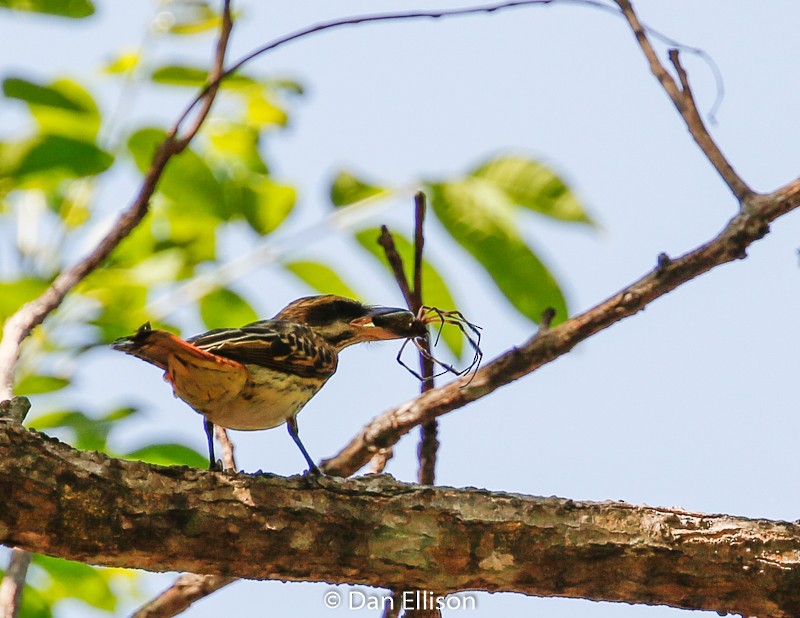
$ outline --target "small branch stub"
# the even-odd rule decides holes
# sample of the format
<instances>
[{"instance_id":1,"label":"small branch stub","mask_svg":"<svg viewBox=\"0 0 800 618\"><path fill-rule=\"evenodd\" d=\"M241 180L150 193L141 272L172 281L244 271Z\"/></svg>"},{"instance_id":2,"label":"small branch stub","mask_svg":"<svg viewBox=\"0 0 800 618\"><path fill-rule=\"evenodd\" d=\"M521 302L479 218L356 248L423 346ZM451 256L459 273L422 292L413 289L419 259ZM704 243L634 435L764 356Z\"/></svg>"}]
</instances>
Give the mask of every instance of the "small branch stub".
<instances>
[{"instance_id":1,"label":"small branch stub","mask_svg":"<svg viewBox=\"0 0 800 618\"><path fill-rule=\"evenodd\" d=\"M0 420L12 421L20 424L24 421L31 406L30 401L25 397L13 397L11 400L5 400L0 402Z\"/></svg>"}]
</instances>

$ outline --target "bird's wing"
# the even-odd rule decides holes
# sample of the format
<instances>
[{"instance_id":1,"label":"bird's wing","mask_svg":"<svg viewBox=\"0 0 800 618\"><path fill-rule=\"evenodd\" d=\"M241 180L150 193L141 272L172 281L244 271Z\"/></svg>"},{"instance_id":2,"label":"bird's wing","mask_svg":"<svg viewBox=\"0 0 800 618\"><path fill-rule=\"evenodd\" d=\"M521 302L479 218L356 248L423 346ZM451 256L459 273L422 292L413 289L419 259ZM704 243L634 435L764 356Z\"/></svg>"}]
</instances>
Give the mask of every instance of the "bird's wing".
<instances>
[{"instance_id":1,"label":"bird's wing","mask_svg":"<svg viewBox=\"0 0 800 618\"><path fill-rule=\"evenodd\" d=\"M190 338L188 342L200 349L245 364L256 365L298 376L326 378L330 376L337 370L337 356L335 350L308 327L284 320L266 320L251 324L241 328L225 329L218 329Z\"/></svg>"}]
</instances>

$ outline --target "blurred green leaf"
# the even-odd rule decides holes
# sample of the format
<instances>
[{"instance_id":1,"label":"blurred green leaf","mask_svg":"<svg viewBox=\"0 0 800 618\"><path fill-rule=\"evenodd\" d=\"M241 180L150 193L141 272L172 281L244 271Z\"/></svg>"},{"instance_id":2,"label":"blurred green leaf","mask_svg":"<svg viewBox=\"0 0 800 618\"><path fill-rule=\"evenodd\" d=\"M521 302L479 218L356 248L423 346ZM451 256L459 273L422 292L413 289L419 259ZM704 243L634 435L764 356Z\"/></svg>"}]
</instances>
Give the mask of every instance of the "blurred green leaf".
<instances>
[{"instance_id":1,"label":"blurred green leaf","mask_svg":"<svg viewBox=\"0 0 800 618\"><path fill-rule=\"evenodd\" d=\"M47 289L49 282L41 279L29 278L24 278L14 281L4 282L0 282L0 324L4 321L24 304L36 298Z\"/></svg>"},{"instance_id":2,"label":"blurred green leaf","mask_svg":"<svg viewBox=\"0 0 800 618\"><path fill-rule=\"evenodd\" d=\"M74 101L56 88L40 85L22 78L10 77L4 79L2 86L4 95L8 98L17 99L32 105L53 107L71 111L85 111L78 102Z\"/></svg>"},{"instance_id":3,"label":"blurred green leaf","mask_svg":"<svg viewBox=\"0 0 800 618\"><path fill-rule=\"evenodd\" d=\"M140 64L140 57L138 53L134 52L122 52L115 57L108 61L102 69L104 73L112 75L124 75L134 70Z\"/></svg>"},{"instance_id":4,"label":"blurred green leaf","mask_svg":"<svg viewBox=\"0 0 800 618\"><path fill-rule=\"evenodd\" d=\"M83 141L93 142L97 135L101 121L99 110L91 94L78 83L67 79L59 79L48 85L41 85L22 78L10 77L3 80L3 92L6 97L23 101L28 104L29 110L38 124L42 133L70 137Z\"/></svg>"},{"instance_id":5,"label":"blurred green leaf","mask_svg":"<svg viewBox=\"0 0 800 618\"><path fill-rule=\"evenodd\" d=\"M130 333L150 318L145 312L148 290L147 285L136 281L127 269L110 267L99 269L91 274L87 280L79 286L78 290L84 297L97 301L100 310L87 321L100 329L100 340L108 342Z\"/></svg>"},{"instance_id":6,"label":"blurred green leaf","mask_svg":"<svg viewBox=\"0 0 800 618\"><path fill-rule=\"evenodd\" d=\"M208 81L208 72L205 68L182 65L165 65L154 70L151 74L151 80L155 83L196 88L205 86ZM235 73L225 79L222 83L223 88L259 85L257 80L242 73Z\"/></svg>"},{"instance_id":7,"label":"blurred green leaf","mask_svg":"<svg viewBox=\"0 0 800 618\"><path fill-rule=\"evenodd\" d=\"M123 455L124 458L164 466L187 466L195 468L206 469L208 466L208 458L189 447L179 444L167 443L146 446Z\"/></svg>"},{"instance_id":8,"label":"blurred green leaf","mask_svg":"<svg viewBox=\"0 0 800 618\"><path fill-rule=\"evenodd\" d=\"M364 182L348 171L342 171L337 174L332 183L330 193L330 198L333 205L337 207L346 206L387 192L388 190L381 187Z\"/></svg>"},{"instance_id":9,"label":"blurred green leaf","mask_svg":"<svg viewBox=\"0 0 800 618\"><path fill-rule=\"evenodd\" d=\"M192 35L218 29L221 22L221 17L206 1L195 1L190 3L185 2L173 9L172 14L176 21L167 29L171 34L180 35Z\"/></svg>"},{"instance_id":10,"label":"blurred green leaf","mask_svg":"<svg viewBox=\"0 0 800 618\"><path fill-rule=\"evenodd\" d=\"M70 18L84 18L93 15L95 10L93 4L88 0L0 0L0 8L6 8L19 11L34 12Z\"/></svg>"},{"instance_id":11,"label":"blurred green leaf","mask_svg":"<svg viewBox=\"0 0 800 618\"><path fill-rule=\"evenodd\" d=\"M112 155L92 143L60 135L42 135L27 142L25 150L7 172L9 176L20 178L34 174L62 175L70 177L82 177L100 174L110 167L114 159Z\"/></svg>"},{"instance_id":12,"label":"blurred green leaf","mask_svg":"<svg viewBox=\"0 0 800 618\"><path fill-rule=\"evenodd\" d=\"M106 611L115 611L117 600L109 584L110 575L99 569L81 563L40 555L34 555L33 562L45 570L51 577L50 585L41 592L53 602L69 598L76 598L93 607Z\"/></svg>"},{"instance_id":13,"label":"blurred green leaf","mask_svg":"<svg viewBox=\"0 0 800 618\"><path fill-rule=\"evenodd\" d=\"M469 178L455 182L430 185L432 207L437 217L454 239L460 244L482 265L500 290L518 311L538 324L545 309L552 308L557 312L553 324L563 322L567 316L566 302L557 282L533 251L527 246L516 228L513 216L514 208L505 192L492 183L476 178Z\"/></svg>"},{"instance_id":14,"label":"blurred green leaf","mask_svg":"<svg viewBox=\"0 0 800 618\"><path fill-rule=\"evenodd\" d=\"M180 247L187 271L181 273L181 277L188 277L194 272L194 266L202 262L216 259L216 229L220 222L216 215L211 214L186 208L183 204L171 203L166 210L166 219L168 226L167 234L156 243L155 251L161 251Z\"/></svg>"},{"instance_id":15,"label":"blurred green leaf","mask_svg":"<svg viewBox=\"0 0 800 618\"><path fill-rule=\"evenodd\" d=\"M288 119L288 115L285 110L266 96L262 87L258 86L238 90L245 96L246 106L246 110L245 121L249 124L259 127L282 126L286 126Z\"/></svg>"},{"instance_id":16,"label":"blurred green leaf","mask_svg":"<svg viewBox=\"0 0 800 618\"><path fill-rule=\"evenodd\" d=\"M274 90L282 90L291 94L300 95L304 94L304 87L300 82L290 79L271 79L265 83Z\"/></svg>"},{"instance_id":17,"label":"blurred green leaf","mask_svg":"<svg viewBox=\"0 0 800 618\"><path fill-rule=\"evenodd\" d=\"M447 285L442 277L428 260L423 259L422 275L423 285L423 303L446 311L457 309L456 305ZM370 228L359 231L355 236L357 241L372 255L385 266L388 272L393 273L386 257L385 252L378 242L381 232L380 228ZM402 260L407 279L413 286L414 244L400 233L392 232L396 248ZM459 329L447 327L442 330L442 339L455 357L461 359L464 347L463 336Z\"/></svg>"},{"instance_id":18,"label":"blurred green leaf","mask_svg":"<svg viewBox=\"0 0 800 618\"><path fill-rule=\"evenodd\" d=\"M228 288L220 288L209 293L200 300L199 305L201 317L205 326L209 329L244 325L257 321L259 317L251 305L240 296Z\"/></svg>"},{"instance_id":19,"label":"blurred green leaf","mask_svg":"<svg viewBox=\"0 0 800 618\"><path fill-rule=\"evenodd\" d=\"M208 73L205 69L184 66L170 65L157 68L151 73L151 80L156 83L170 85L189 86L194 88L202 86L206 84Z\"/></svg>"},{"instance_id":20,"label":"blurred green leaf","mask_svg":"<svg viewBox=\"0 0 800 618\"><path fill-rule=\"evenodd\" d=\"M260 175L268 175L268 168L259 151L259 131L252 127L238 123L220 121L207 128L211 143L216 151L227 163ZM249 178L240 179L236 177L236 181L243 183L249 182Z\"/></svg>"},{"instance_id":21,"label":"blurred green leaf","mask_svg":"<svg viewBox=\"0 0 800 618\"><path fill-rule=\"evenodd\" d=\"M28 585L24 585L19 612L19 618L52 618L53 616L51 605L38 589ZM0 569L0 580L5 573Z\"/></svg>"},{"instance_id":22,"label":"blurred green leaf","mask_svg":"<svg viewBox=\"0 0 800 618\"><path fill-rule=\"evenodd\" d=\"M130 406L125 406L112 410L100 417L100 420L113 422L125 419L137 414L141 411L138 408Z\"/></svg>"},{"instance_id":23,"label":"blurred green leaf","mask_svg":"<svg viewBox=\"0 0 800 618\"><path fill-rule=\"evenodd\" d=\"M575 196L558 176L547 167L534 160L518 156L501 156L488 161L471 172L471 176L490 182L505 192L513 202L520 206L530 209L559 220L589 223L593 223Z\"/></svg>"},{"instance_id":24,"label":"blurred green leaf","mask_svg":"<svg viewBox=\"0 0 800 618\"><path fill-rule=\"evenodd\" d=\"M67 410L48 413L34 418L28 423L30 427L37 430L56 429L70 429L74 435L73 445L78 449L82 450L105 451L108 435L110 431L118 420L112 416L104 418L91 418L81 411L73 410Z\"/></svg>"},{"instance_id":25,"label":"blurred green leaf","mask_svg":"<svg viewBox=\"0 0 800 618\"><path fill-rule=\"evenodd\" d=\"M54 392L62 389L66 387L70 384L70 380L61 377L46 375L25 375L16 383L14 389L16 395L23 396L27 396Z\"/></svg>"},{"instance_id":26,"label":"blurred green leaf","mask_svg":"<svg viewBox=\"0 0 800 618\"><path fill-rule=\"evenodd\" d=\"M295 261L282 264L286 269L316 291L322 294L334 294L354 299L359 299L360 297L333 269L324 264L308 261Z\"/></svg>"},{"instance_id":27,"label":"blurred green leaf","mask_svg":"<svg viewBox=\"0 0 800 618\"><path fill-rule=\"evenodd\" d=\"M207 163L194 151L188 149L182 153L173 157L168 164L158 186L159 191L185 208L195 212L199 209L220 216L224 210L222 188ZM144 173L148 170L156 149L166 137L166 133L159 129L148 128L137 131L129 138L128 146L140 171Z\"/></svg>"},{"instance_id":28,"label":"blurred green leaf","mask_svg":"<svg viewBox=\"0 0 800 618\"><path fill-rule=\"evenodd\" d=\"M241 213L252 229L263 236L272 232L284 221L294 208L296 201L296 191L293 187L276 183L268 177L259 175L249 175L246 179L225 182L224 187L227 208L233 213Z\"/></svg>"}]
</instances>

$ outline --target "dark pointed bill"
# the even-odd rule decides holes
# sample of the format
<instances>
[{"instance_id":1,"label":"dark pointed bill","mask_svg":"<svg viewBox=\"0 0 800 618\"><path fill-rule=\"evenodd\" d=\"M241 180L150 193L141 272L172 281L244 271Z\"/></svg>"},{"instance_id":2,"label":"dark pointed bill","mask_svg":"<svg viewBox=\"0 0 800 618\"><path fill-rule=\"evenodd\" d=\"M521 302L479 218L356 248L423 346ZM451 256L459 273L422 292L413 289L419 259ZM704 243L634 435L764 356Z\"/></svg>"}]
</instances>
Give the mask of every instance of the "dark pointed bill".
<instances>
[{"instance_id":1,"label":"dark pointed bill","mask_svg":"<svg viewBox=\"0 0 800 618\"><path fill-rule=\"evenodd\" d=\"M366 327L373 327L390 334L397 338L408 338L423 337L427 335L425 324L418 320L413 313L405 309L389 307L370 307L368 315L357 319L351 323Z\"/></svg>"}]
</instances>

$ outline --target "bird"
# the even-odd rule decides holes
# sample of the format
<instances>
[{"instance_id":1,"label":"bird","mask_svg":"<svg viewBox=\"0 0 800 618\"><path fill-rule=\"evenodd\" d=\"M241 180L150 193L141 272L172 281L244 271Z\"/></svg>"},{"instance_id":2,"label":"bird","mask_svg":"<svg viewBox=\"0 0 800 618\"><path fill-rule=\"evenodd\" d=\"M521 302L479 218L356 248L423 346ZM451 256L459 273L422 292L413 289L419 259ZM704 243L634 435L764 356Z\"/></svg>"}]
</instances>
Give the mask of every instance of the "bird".
<instances>
[{"instance_id":1,"label":"bird","mask_svg":"<svg viewBox=\"0 0 800 618\"><path fill-rule=\"evenodd\" d=\"M362 342L427 337L427 328L412 312L401 308L365 305L355 300L331 294L302 297L292 302L270 319L258 321L236 328L217 328L184 340L169 332L152 328L147 322L132 335L118 339L111 346L164 370L164 379L172 385L174 395L204 417L211 469L219 469L214 455L213 425L238 430L260 430L273 428L286 423L290 435L307 462L311 473L322 474L299 438L297 414L337 370L339 353L348 346Z\"/></svg>"}]
</instances>

